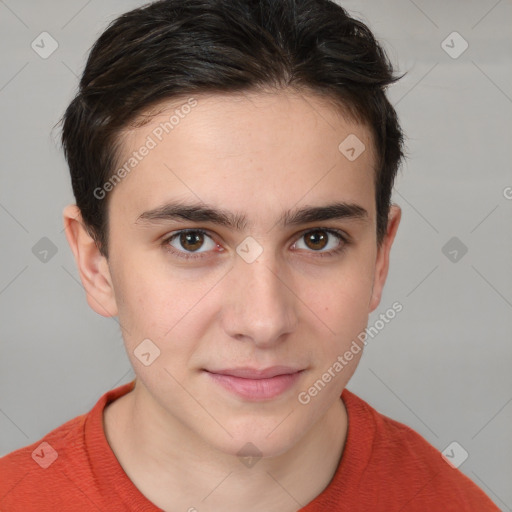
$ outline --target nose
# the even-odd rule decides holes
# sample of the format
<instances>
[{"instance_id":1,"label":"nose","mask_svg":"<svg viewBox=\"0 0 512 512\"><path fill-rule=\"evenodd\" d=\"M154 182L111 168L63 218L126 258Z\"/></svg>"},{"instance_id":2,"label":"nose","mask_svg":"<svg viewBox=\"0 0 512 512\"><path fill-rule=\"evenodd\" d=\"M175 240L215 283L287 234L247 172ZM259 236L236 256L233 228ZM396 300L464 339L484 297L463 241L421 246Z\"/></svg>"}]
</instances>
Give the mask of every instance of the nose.
<instances>
[{"instance_id":1,"label":"nose","mask_svg":"<svg viewBox=\"0 0 512 512\"><path fill-rule=\"evenodd\" d=\"M274 257L269 256L264 253L255 261L249 264L241 258L237 258L226 285L226 299L223 306L221 319L224 331L231 337L241 341L249 341L260 348L270 347L283 340L286 334L292 333L296 328L298 321L298 300L293 291L293 285L290 274L283 271L283 267L277 264Z\"/></svg>"}]
</instances>

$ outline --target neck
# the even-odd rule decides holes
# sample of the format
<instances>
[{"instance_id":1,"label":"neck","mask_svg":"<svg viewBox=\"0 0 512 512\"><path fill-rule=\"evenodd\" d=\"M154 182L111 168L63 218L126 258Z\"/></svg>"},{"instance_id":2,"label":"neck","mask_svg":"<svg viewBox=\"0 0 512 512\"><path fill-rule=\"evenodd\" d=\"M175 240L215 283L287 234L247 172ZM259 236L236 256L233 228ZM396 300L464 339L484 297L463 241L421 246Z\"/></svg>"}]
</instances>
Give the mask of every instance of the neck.
<instances>
[{"instance_id":1,"label":"neck","mask_svg":"<svg viewBox=\"0 0 512 512\"><path fill-rule=\"evenodd\" d=\"M156 505L164 510L237 511L260 511L278 509L282 512L294 512L303 507L321 493L330 482L338 466L345 442L348 423L346 409L341 399L337 400L292 449L278 456L243 462L239 457L221 452L209 445L178 421L174 421L158 407L139 380L135 389L107 406L104 412L104 426L107 439L122 468L140 492Z\"/></svg>"}]
</instances>

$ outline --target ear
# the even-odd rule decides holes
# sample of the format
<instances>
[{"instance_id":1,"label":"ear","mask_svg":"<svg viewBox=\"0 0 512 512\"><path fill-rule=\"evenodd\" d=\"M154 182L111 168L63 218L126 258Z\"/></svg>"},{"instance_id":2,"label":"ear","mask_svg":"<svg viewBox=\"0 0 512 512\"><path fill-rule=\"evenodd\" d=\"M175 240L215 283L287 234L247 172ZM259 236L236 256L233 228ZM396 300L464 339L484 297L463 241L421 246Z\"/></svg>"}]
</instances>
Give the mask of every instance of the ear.
<instances>
[{"instance_id":1,"label":"ear","mask_svg":"<svg viewBox=\"0 0 512 512\"><path fill-rule=\"evenodd\" d=\"M82 283L85 290L88 304L94 311L103 316L110 317L118 314L113 285L107 260L100 252L95 242L86 229L79 208L73 204L66 207L63 211L63 218L66 238L74 255Z\"/></svg>"},{"instance_id":2,"label":"ear","mask_svg":"<svg viewBox=\"0 0 512 512\"><path fill-rule=\"evenodd\" d=\"M372 294L370 302L370 312L374 311L380 303L382 293L389 269L389 258L391 247L395 237L401 218L401 208L396 204L391 205L388 217L387 231L383 240L377 254Z\"/></svg>"}]
</instances>

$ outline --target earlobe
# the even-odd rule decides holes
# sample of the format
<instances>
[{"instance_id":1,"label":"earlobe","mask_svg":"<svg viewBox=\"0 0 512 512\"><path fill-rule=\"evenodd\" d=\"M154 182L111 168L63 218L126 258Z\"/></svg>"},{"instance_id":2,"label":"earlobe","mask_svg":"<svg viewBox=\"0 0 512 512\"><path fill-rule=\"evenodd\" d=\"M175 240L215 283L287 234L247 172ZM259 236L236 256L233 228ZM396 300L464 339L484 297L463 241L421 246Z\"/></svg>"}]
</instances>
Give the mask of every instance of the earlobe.
<instances>
[{"instance_id":1,"label":"earlobe","mask_svg":"<svg viewBox=\"0 0 512 512\"><path fill-rule=\"evenodd\" d=\"M398 205L394 204L390 207L388 218L387 232L378 251L376 260L374 280L371 299L370 300L370 312L374 311L379 305L389 269L389 260L391 248L397 232L401 217L401 209Z\"/></svg>"},{"instance_id":2,"label":"earlobe","mask_svg":"<svg viewBox=\"0 0 512 512\"><path fill-rule=\"evenodd\" d=\"M114 316L118 314L113 285L107 260L100 252L95 242L86 229L79 209L75 204L66 206L63 212L63 218L66 237L74 256L83 286L85 290L88 304L94 311L103 316L108 317Z\"/></svg>"}]
</instances>

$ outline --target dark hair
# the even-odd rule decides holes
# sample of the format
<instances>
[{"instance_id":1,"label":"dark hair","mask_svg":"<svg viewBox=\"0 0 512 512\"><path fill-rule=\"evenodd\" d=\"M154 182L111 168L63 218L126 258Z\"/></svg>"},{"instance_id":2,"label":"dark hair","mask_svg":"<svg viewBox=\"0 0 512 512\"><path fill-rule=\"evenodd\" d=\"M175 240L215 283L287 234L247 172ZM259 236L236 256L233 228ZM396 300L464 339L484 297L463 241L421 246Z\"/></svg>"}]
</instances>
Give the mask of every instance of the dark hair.
<instances>
[{"instance_id":1,"label":"dark hair","mask_svg":"<svg viewBox=\"0 0 512 512\"><path fill-rule=\"evenodd\" d=\"M372 133L377 157L375 178L376 190L377 238L379 245L386 232L393 183L403 154L403 136L395 111L385 95L385 88L398 79L385 53L365 24L350 17L344 9L331 0L161 0L125 13L111 23L92 47L76 95L63 115L62 144L70 171L74 195L87 229L104 255L108 256L108 229L107 200L98 199L94 191L102 187L114 174L120 155L120 133L127 127L140 126L141 116L160 103L183 96L202 93L226 93L289 88L320 94L336 104L342 113L369 127Z\"/></svg>"}]
</instances>

